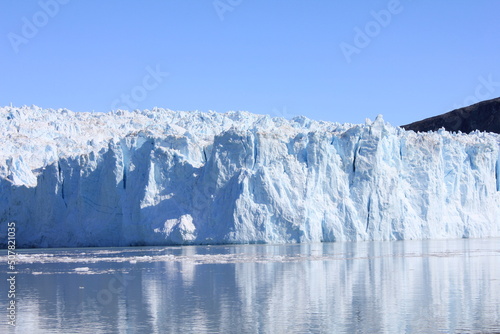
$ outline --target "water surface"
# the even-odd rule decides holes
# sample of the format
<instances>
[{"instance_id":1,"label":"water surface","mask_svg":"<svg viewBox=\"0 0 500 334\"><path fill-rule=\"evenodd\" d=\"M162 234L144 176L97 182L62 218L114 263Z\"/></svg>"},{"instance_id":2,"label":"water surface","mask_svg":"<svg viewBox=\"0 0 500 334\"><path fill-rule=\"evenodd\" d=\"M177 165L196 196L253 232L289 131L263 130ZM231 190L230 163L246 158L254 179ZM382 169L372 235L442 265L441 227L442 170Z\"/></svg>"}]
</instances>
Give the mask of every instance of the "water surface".
<instances>
[{"instance_id":1,"label":"water surface","mask_svg":"<svg viewBox=\"0 0 500 334\"><path fill-rule=\"evenodd\" d=\"M58 249L21 250L17 257L16 294L16 327L7 326L7 260L5 251L0 252L1 274L0 317L0 332L5 333L386 333L435 333L500 332L500 239L462 239L458 240L265 245Z\"/></svg>"}]
</instances>

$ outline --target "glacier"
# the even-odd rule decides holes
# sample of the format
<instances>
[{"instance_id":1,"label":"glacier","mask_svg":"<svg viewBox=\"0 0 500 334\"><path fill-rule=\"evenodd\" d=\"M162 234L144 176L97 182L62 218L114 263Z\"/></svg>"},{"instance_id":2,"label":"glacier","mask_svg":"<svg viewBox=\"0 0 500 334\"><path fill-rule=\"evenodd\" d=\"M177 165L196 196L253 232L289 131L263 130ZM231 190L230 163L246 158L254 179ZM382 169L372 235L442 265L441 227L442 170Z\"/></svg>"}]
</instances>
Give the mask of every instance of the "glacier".
<instances>
[{"instance_id":1,"label":"glacier","mask_svg":"<svg viewBox=\"0 0 500 334\"><path fill-rule=\"evenodd\" d=\"M381 116L364 124L342 124L312 120L301 116L290 120L245 112L187 112L156 108L151 110L119 111L104 113L75 112L65 109L46 109L31 107L0 107L1 140L4 144L0 152L0 245L7 245L7 223L16 222L16 247L59 247L250 243L272 243L486 237L500 237L500 135L475 131L466 134L443 131L417 133L389 125Z\"/></svg>"}]
</instances>

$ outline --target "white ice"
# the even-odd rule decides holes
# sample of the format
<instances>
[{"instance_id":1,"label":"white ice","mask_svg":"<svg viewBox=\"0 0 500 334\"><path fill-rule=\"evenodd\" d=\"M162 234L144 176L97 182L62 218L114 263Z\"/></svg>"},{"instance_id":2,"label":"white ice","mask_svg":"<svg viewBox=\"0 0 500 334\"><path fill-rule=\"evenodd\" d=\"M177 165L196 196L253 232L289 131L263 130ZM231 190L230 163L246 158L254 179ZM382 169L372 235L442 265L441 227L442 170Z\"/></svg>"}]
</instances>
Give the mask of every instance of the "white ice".
<instances>
[{"instance_id":1,"label":"white ice","mask_svg":"<svg viewBox=\"0 0 500 334\"><path fill-rule=\"evenodd\" d=\"M107 246L233 243L267 243L479 237L500 237L500 135L476 132L469 134L445 132L417 133L389 125L380 117L363 125L344 124L316 121L301 117L288 120L243 112L184 112L159 109L132 112L88 113L26 107L0 107L1 138L3 145L0 151L0 223L15 222L17 247ZM6 244L6 235L1 233L0 244Z\"/></svg>"}]
</instances>

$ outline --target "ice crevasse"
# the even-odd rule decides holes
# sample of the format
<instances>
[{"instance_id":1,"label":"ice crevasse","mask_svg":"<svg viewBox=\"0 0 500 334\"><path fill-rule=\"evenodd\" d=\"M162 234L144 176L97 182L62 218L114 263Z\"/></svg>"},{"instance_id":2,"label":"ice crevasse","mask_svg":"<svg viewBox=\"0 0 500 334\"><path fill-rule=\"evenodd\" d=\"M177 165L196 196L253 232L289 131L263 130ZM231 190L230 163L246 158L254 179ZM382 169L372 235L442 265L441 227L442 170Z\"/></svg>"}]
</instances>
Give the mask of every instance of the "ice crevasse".
<instances>
[{"instance_id":1,"label":"ice crevasse","mask_svg":"<svg viewBox=\"0 0 500 334\"><path fill-rule=\"evenodd\" d=\"M62 247L242 243L268 243L480 237L500 237L500 136L492 133L451 133L444 131L417 133L392 126L379 117L362 125L330 123L299 117L289 120L244 112L184 112L162 109L89 113L33 107L0 107L3 147L0 153L0 225L0 244L7 245L7 223L15 222L17 247Z\"/></svg>"}]
</instances>

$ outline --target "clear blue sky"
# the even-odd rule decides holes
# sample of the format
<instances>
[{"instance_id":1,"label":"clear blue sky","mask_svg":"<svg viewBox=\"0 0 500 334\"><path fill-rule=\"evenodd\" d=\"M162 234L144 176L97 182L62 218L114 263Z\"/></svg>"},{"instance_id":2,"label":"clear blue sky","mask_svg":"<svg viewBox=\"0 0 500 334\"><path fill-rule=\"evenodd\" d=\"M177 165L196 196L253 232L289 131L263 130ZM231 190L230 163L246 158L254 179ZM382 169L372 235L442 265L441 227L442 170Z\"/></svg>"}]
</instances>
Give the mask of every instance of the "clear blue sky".
<instances>
[{"instance_id":1,"label":"clear blue sky","mask_svg":"<svg viewBox=\"0 0 500 334\"><path fill-rule=\"evenodd\" d=\"M0 5L0 105L38 105L45 108L66 108L76 111L107 111L115 107L150 108L157 106L178 110L218 111L245 110L255 113L289 117L302 115L319 120L359 123L380 113L392 124L399 125L441 113L474 101L500 96L500 1L428 1L238 0L159 0L143 1L47 0L33 1L1 0Z\"/></svg>"}]
</instances>

